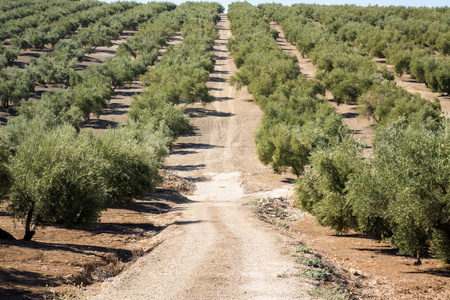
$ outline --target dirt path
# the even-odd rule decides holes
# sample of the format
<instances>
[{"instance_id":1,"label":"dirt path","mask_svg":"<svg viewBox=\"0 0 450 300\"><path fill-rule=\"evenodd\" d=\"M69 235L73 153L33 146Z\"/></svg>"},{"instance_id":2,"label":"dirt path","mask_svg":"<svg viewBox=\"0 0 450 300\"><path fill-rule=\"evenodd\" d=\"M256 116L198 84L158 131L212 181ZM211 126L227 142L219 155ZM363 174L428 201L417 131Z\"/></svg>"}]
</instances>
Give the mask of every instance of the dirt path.
<instances>
[{"instance_id":1,"label":"dirt path","mask_svg":"<svg viewBox=\"0 0 450 300\"><path fill-rule=\"evenodd\" d=\"M110 282L102 285L101 292L92 299L294 299L307 299L306 284L297 278L277 278L277 274L296 271L295 264L289 256L281 253L286 237L271 231L269 226L256 218L252 209L240 204L244 202L257 199L269 194L284 196L291 193L285 182L293 179L271 174L271 170L261 165L256 156L253 134L259 123L262 113L246 91L238 92L227 84L228 77L236 71L226 49L227 39L230 35L229 23L222 14L222 21L218 24L220 37L215 46L217 64L208 84L217 100L205 107L198 105L189 109L195 129L194 134L178 139L173 153L167 161L168 168L197 182L197 192L189 198L192 202L181 207L182 215L179 221L165 230L166 240L148 255L143 257L131 268Z\"/></svg>"},{"instance_id":2,"label":"dirt path","mask_svg":"<svg viewBox=\"0 0 450 300\"><path fill-rule=\"evenodd\" d=\"M338 105L334 102L330 100L330 104L335 107L337 111L343 115L343 120L354 133L355 138L359 139L366 144L365 153L366 157L372 149L372 143L374 136L374 123L372 119L360 118L356 108L358 107L354 104L344 104ZM303 58L300 53L293 44L287 42L282 31L281 26L274 22L270 22L270 26L279 32L279 38L277 39L277 43L282 49L282 50L294 55L298 58L300 69L307 79L314 78L317 69L315 65L313 65L309 58ZM327 98L332 100L332 95L327 92Z\"/></svg>"}]
</instances>

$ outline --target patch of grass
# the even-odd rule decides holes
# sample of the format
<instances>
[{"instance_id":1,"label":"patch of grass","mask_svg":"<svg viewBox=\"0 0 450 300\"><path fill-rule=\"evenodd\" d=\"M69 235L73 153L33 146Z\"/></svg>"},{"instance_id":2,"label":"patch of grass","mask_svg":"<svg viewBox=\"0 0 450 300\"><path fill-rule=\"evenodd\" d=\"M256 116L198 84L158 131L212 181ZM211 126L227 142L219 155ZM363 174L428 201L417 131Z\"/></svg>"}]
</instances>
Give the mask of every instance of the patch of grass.
<instances>
[{"instance_id":1,"label":"patch of grass","mask_svg":"<svg viewBox=\"0 0 450 300\"><path fill-rule=\"evenodd\" d=\"M259 201L251 201L249 202L244 203L241 205L246 206L254 206L258 205Z\"/></svg>"},{"instance_id":2,"label":"patch of grass","mask_svg":"<svg viewBox=\"0 0 450 300\"><path fill-rule=\"evenodd\" d=\"M299 276L304 277L311 279L323 281L327 281L327 274L324 270L318 269L304 269L299 272Z\"/></svg>"},{"instance_id":3,"label":"patch of grass","mask_svg":"<svg viewBox=\"0 0 450 300\"><path fill-rule=\"evenodd\" d=\"M279 222L276 224L280 227L284 227L284 228L288 227L286 223L283 223Z\"/></svg>"},{"instance_id":4,"label":"patch of grass","mask_svg":"<svg viewBox=\"0 0 450 300\"><path fill-rule=\"evenodd\" d=\"M347 300L351 299L351 298L347 291L343 290L342 288L336 287L332 288L326 287L319 287L308 292L311 296L318 297L329 300Z\"/></svg>"},{"instance_id":5,"label":"patch of grass","mask_svg":"<svg viewBox=\"0 0 450 300\"><path fill-rule=\"evenodd\" d=\"M304 261L304 256L305 255L301 254L300 255L294 254L295 258L294 257L294 262L301 263Z\"/></svg>"},{"instance_id":6,"label":"patch of grass","mask_svg":"<svg viewBox=\"0 0 450 300\"><path fill-rule=\"evenodd\" d=\"M288 221L292 221L290 222L295 221L297 220L297 218L293 216L290 216L285 219Z\"/></svg>"},{"instance_id":7,"label":"patch of grass","mask_svg":"<svg viewBox=\"0 0 450 300\"><path fill-rule=\"evenodd\" d=\"M287 278L288 276L286 272L282 272L284 273L279 273L277 274L277 278Z\"/></svg>"},{"instance_id":8,"label":"patch of grass","mask_svg":"<svg viewBox=\"0 0 450 300\"><path fill-rule=\"evenodd\" d=\"M85 297L81 297L81 293L85 289L81 287L75 287L74 285L74 287L67 291L63 293L59 293L54 291L50 291L50 292L44 295L42 295L42 299L49 300L73 300L77 299L82 300L80 299L85 299Z\"/></svg>"},{"instance_id":9,"label":"patch of grass","mask_svg":"<svg viewBox=\"0 0 450 300\"><path fill-rule=\"evenodd\" d=\"M303 262L305 265L317 268L319 268L323 266L323 263L321 259L320 258L312 257L310 258L306 258Z\"/></svg>"},{"instance_id":10,"label":"patch of grass","mask_svg":"<svg viewBox=\"0 0 450 300\"><path fill-rule=\"evenodd\" d=\"M310 253L311 249L312 251L311 247L302 245L300 245L295 247L295 253Z\"/></svg>"},{"instance_id":11,"label":"patch of grass","mask_svg":"<svg viewBox=\"0 0 450 300\"><path fill-rule=\"evenodd\" d=\"M280 218L285 218L287 214L286 210L282 209L283 208L274 207L272 211L271 211L264 209L260 210L264 213L267 214Z\"/></svg>"}]
</instances>

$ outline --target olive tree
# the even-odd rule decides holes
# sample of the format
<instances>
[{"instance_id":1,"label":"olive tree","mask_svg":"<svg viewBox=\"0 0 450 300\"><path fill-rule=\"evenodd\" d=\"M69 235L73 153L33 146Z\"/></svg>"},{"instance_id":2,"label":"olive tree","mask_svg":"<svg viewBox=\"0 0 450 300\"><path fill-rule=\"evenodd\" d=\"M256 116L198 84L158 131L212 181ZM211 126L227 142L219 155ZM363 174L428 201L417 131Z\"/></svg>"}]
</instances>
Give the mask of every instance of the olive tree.
<instances>
[{"instance_id":1,"label":"olive tree","mask_svg":"<svg viewBox=\"0 0 450 300\"><path fill-rule=\"evenodd\" d=\"M1 203L2 198L7 192L9 188L11 181L10 173L7 167L8 153L6 148L2 142L2 138L0 134L0 201Z\"/></svg>"},{"instance_id":2,"label":"olive tree","mask_svg":"<svg viewBox=\"0 0 450 300\"><path fill-rule=\"evenodd\" d=\"M297 199L297 204L306 210L314 214L317 220L321 225L328 226L334 229L339 233L343 233L349 229L355 228L356 221L353 211L352 202L347 199L348 188L348 184L351 178L360 170L362 163L362 149L361 145L349 135L342 143L333 147L322 149L312 153L310 159L311 163L304 176L298 178L296 185Z\"/></svg>"},{"instance_id":3,"label":"olive tree","mask_svg":"<svg viewBox=\"0 0 450 300\"><path fill-rule=\"evenodd\" d=\"M63 125L50 130L34 130L25 135L15 149L15 155L11 159L9 164L12 180L9 196L9 208L12 216L16 218L25 219L25 240L29 240L34 236L33 226L44 225L49 222L60 222L70 226L82 226L94 223L99 219L101 210L105 208L107 191L104 185L103 170L108 163L97 154L89 144L88 139L78 138L76 130L69 125Z\"/></svg>"},{"instance_id":4,"label":"olive tree","mask_svg":"<svg viewBox=\"0 0 450 300\"><path fill-rule=\"evenodd\" d=\"M375 236L386 235L392 235L392 243L399 248L400 252L406 254L413 254L417 251L424 252L429 248L433 254L445 262L450 262L450 198L448 192L450 188L450 173L449 154L450 144L449 125L447 121L440 130L430 130L425 126L403 126L393 123L388 126L378 128L376 138L374 142L374 158L372 162L366 165L366 171L354 177L351 184L349 196L354 205L354 213L358 218L361 231Z\"/></svg>"}]
</instances>

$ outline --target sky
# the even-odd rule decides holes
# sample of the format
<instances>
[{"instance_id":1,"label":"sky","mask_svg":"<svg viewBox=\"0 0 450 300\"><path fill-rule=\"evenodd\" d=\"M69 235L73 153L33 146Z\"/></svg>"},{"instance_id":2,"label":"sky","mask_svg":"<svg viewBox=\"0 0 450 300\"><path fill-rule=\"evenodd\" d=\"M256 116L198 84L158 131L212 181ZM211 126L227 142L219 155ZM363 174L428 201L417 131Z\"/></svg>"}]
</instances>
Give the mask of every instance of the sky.
<instances>
[{"instance_id":1,"label":"sky","mask_svg":"<svg viewBox=\"0 0 450 300\"><path fill-rule=\"evenodd\" d=\"M254 5L262 3L281 3L284 5L291 5L297 3L324 4L322 5L337 5L352 4L360 6L376 5L381 6L388 6L392 5L399 6L404 6L421 7L419 6L435 7L450 6L450 0L383 0L307 0L297 1L293 0L283 1L277 1L269 0L265 1L257 0L248 0L246 1ZM217 0L213 1L206 1L209 2L218 2L223 5L226 9L229 4L233 2L238 2L235 0ZM181 0L167 0L167 2L178 4L176 5L186 2ZM134 1L146 3L151 1L143 0L136 0ZM116 1L110 0L103 0L109 2L114 2Z\"/></svg>"}]
</instances>

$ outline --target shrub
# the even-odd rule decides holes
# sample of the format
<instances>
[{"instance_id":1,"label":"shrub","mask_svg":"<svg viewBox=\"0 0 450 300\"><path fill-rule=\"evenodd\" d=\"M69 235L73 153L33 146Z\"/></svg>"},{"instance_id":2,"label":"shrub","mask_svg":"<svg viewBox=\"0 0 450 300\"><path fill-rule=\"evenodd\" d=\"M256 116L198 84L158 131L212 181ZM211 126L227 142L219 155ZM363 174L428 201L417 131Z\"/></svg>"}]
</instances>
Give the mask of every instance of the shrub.
<instances>
[{"instance_id":1,"label":"shrub","mask_svg":"<svg viewBox=\"0 0 450 300\"><path fill-rule=\"evenodd\" d=\"M324 270L318 269L303 269L303 270L299 272L299 276L304 277L311 279L323 281L327 281L327 274Z\"/></svg>"},{"instance_id":2,"label":"shrub","mask_svg":"<svg viewBox=\"0 0 450 300\"><path fill-rule=\"evenodd\" d=\"M304 264L308 266L310 266L316 268L321 268L323 265L323 263L321 259L314 257L310 257L312 258L307 258L304 260Z\"/></svg>"}]
</instances>

